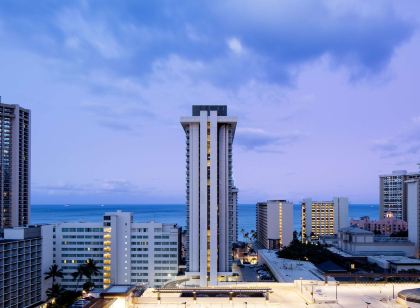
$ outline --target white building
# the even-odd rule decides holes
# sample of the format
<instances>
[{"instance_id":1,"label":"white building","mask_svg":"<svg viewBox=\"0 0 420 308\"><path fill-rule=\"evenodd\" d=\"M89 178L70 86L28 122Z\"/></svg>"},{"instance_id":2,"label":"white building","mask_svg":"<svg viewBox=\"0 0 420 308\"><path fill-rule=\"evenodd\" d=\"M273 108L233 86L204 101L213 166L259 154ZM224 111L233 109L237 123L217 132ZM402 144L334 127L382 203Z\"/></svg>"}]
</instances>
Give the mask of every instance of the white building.
<instances>
[{"instance_id":1,"label":"white building","mask_svg":"<svg viewBox=\"0 0 420 308\"><path fill-rule=\"evenodd\" d=\"M377 256L381 255L398 256L403 256L412 257L415 253L414 243L404 238L377 236L372 232L358 228L354 226L339 229L338 238L338 248L348 254L355 256Z\"/></svg>"},{"instance_id":2,"label":"white building","mask_svg":"<svg viewBox=\"0 0 420 308\"><path fill-rule=\"evenodd\" d=\"M310 240L317 240L320 236L337 234L339 229L349 226L348 211L348 199L343 197L336 197L331 201L313 201L309 198L303 200L301 204L301 223L302 241Z\"/></svg>"},{"instance_id":3,"label":"white building","mask_svg":"<svg viewBox=\"0 0 420 308\"><path fill-rule=\"evenodd\" d=\"M288 246L293 239L293 203L283 200L268 200L270 201L257 203L256 208L256 221L257 241L266 249L279 249L282 247Z\"/></svg>"},{"instance_id":4,"label":"white building","mask_svg":"<svg viewBox=\"0 0 420 308\"><path fill-rule=\"evenodd\" d=\"M218 276L230 275L232 266L232 245L237 239L236 201L237 197L237 191L234 187L232 172L232 146L237 122L236 118L227 116L227 106L192 106L192 116L180 118L186 135L186 194L187 216L187 270L191 276L200 277L200 285L216 284Z\"/></svg>"},{"instance_id":5,"label":"white building","mask_svg":"<svg viewBox=\"0 0 420 308\"><path fill-rule=\"evenodd\" d=\"M174 224L166 224L154 222L140 223L134 223L133 218L131 213L118 212L104 214L104 287L114 284L135 284L142 283L151 286L160 286L167 281L173 279L178 273L178 269L180 258L180 229Z\"/></svg>"},{"instance_id":6,"label":"white building","mask_svg":"<svg viewBox=\"0 0 420 308\"><path fill-rule=\"evenodd\" d=\"M96 261L101 272L100 276L92 277L96 287L105 288L112 284L146 284L152 287L161 285L165 282L174 278L178 273L179 259L180 231L177 225L152 222L138 223L133 222L133 218L131 213L117 211L104 214L103 223L87 222L63 223L55 225L54 236L54 261L63 269L64 275L62 282L63 286L71 289L76 287L77 283L70 274L77 270L78 265L83 263L90 258ZM79 288L84 283L80 281Z\"/></svg>"},{"instance_id":7,"label":"white building","mask_svg":"<svg viewBox=\"0 0 420 308\"><path fill-rule=\"evenodd\" d=\"M74 290L77 284L80 288L84 282L78 283L73 278L71 274L76 271L79 265L85 263L87 259L93 259L97 264L102 273L103 267L103 228L100 222L69 222L54 225L53 245L54 243L54 261L63 271L64 276L61 280L61 283L64 288ZM92 281L98 289L103 287L103 278L101 274L100 276L92 277Z\"/></svg>"},{"instance_id":8,"label":"white building","mask_svg":"<svg viewBox=\"0 0 420 308\"><path fill-rule=\"evenodd\" d=\"M405 170L397 170L399 171L394 171L390 174L380 175L379 179L380 181L380 218L384 218L387 212L392 212L393 216L397 218L406 221L408 220L407 211L407 181L414 179L420 179L420 172L411 172L409 173Z\"/></svg>"},{"instance_id":9,"label":"white building","mask_svg":"<svg viewBox=\"0 0 420 308\"><path fill-rule=\"evenodd\" d=\"M420 256L420 180L419 179L415 180L410 180L406 182L407 188L407 206L408 216L407 214L408 222L408 239L415 244L415 255L418 259Z\"/></svg>"}]
</instances>

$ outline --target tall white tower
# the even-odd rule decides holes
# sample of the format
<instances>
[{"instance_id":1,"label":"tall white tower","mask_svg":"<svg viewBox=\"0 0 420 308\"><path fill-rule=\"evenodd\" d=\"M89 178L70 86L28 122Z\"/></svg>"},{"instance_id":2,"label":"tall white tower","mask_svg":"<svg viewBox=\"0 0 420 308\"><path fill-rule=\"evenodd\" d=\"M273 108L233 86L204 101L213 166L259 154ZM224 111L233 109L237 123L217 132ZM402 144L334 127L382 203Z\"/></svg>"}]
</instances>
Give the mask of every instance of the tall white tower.
<instances>
[{"instance_id":1,"label":"tall white tower","mask_svg":"<svg viewBox=\"0 0 420 308\"><path fill-rule=\"evenodd\" d=\"M186 134L186 194L187 216L187 241L186 245L187 259L187 271L190 275L199 276L201 286L217 284L217 276L230 275L232 263L231 248L237 236L236 224L237 209L236 204L237 190L234 186L232 174L232 146L237 120L236 118L227 116L227 106L211 105L198 105L192 107L192 117L181 117L181 122Z\"/></svg>"}]
</instances>

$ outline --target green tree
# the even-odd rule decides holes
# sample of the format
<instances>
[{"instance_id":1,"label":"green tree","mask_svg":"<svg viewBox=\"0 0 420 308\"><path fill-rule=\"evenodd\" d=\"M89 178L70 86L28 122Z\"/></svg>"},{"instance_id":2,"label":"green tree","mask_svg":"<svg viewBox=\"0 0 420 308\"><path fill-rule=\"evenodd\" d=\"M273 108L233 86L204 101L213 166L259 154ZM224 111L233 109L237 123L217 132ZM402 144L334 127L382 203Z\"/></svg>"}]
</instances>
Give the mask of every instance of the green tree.
<instances>
[{"instance_id":1,"label":"green tree","mask_svg":"<svg viewBox=\"0 0 420 308\"><path fill-rule=\"evenodd\" d=\"M58 278L63 278L63 273L62 269L59 268L57 264L54 264L49 267L48 271L44 273L45 277L45 280L52 278L52 282L54 286L55 283L55 279Z\"/></svg>"}]
</instances>

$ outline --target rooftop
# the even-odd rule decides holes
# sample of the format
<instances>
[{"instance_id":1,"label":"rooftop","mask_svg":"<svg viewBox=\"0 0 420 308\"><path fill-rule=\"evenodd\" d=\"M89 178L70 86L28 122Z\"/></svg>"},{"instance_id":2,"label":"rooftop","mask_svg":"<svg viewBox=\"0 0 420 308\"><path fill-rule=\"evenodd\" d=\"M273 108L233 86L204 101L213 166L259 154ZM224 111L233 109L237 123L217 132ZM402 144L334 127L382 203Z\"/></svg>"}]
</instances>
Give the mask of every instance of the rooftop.
<instances>
[{"instance_id":1,"label":"rooftop","mask_svg":"<svg viewBox=\"0 0 420 308\"><path fill-rule=\"evenodd\" d=\"M342 228L338 231L341 232L353 234L360 234L373 235L373 232L359 228L355 226L351 226L343 228Z\"/></svg>"},{"instance_id":2,"label":"rooftop","mask_svg":"<svg viewBox=\"0 0 420 308\"><path fill-rule=\"evenodd\" d=\"M192 108L192 115L195 116L200 116L200 111L207 111L209 115L210 111L217 111L217 115L220 116L227 116L227 106L225 105L193 105Z\"/></svg>"},{"instance_id":3,"label":"rooftop","mask_svg":"<svg viewBox=\"0 0 420 308\"><path fill-rule=\"evenodd\" d=\"M259 256L263 258L275 277L279 282L293 282L300 279L307 280L324 280L323 274L319 270L313 263L306 261L295 260L280 258L277 255L275 251L267 250L262 249L258 251Z\"/></svg>"}]
</instances>

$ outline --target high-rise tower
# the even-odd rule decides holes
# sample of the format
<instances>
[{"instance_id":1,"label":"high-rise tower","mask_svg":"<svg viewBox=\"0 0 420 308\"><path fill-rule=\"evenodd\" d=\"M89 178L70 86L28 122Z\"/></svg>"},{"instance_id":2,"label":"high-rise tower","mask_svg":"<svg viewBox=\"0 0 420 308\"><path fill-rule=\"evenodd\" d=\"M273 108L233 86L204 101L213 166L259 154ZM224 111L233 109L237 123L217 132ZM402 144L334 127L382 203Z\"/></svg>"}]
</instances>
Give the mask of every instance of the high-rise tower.
<instances>
[{"instance_id":1,"label":"high-rise tower","mask_svg":"<svg viewBox=\"0 0 420 308\"><path fill-rule=\"evenodd\" d=\"M15 105L4 104L0 102L0 228L11 227L26 225L29 223L30 171L30 111Z\"/></svg>"},{"instance_id":2,"label":"high-rise tower","mask_svg":"<svg viewBox=\"0 0 420 308\"><path fill-rule=\"evenodd\" d=\"M187 241L186 245L187 259L187 272L195 276L200 276L200 286L217 283L217 276L230 275L232 263L231 251L233 242L237 240L237 209L236 204L237 190L234 186L232 172L232 145L237 121L235 117L227 117L227 106L213 105L198 105L192 107L192 117L181 117L181 122L186 134L186 194L187 216Z\"/></svg>"}]
</instances>

